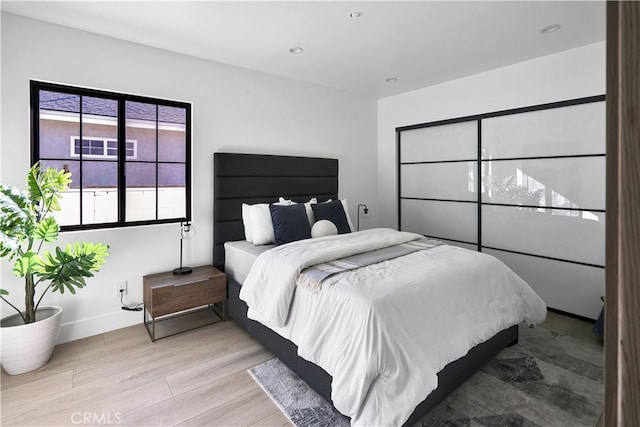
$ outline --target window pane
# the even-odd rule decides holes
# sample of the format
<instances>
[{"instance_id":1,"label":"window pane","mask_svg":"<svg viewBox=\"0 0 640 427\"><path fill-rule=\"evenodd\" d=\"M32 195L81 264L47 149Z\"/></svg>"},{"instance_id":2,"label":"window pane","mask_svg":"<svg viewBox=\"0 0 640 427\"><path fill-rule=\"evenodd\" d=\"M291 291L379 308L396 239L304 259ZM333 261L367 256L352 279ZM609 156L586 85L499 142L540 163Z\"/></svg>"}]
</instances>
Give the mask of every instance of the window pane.
<instances>
[{"instance_id":1,"label":"window pane","mask_svg":"<svg viewBox=\"0 0 640 427\"><path fill-rule=\"evenodd\" d=\"M454 160L468 160L477 158L477 132L478 126L477 121L464 122L416 129L401 132L400 155L402 163L411 162Z\"/></svg>"},{"instance_id":2,"label":"window pane","mask_svg":"<svg viewBox=\"0 0 640 427\"><path fill-rule=\"evenodd\" d=\"M117 100L100 97L82 96L82 110L83 114L88 115L95 116L95 119L100 119L111 126L111 122L117 123L118 104Z\"/></svg>"},{"instance_id":3,"label":"window pane","mask_svg":"<svg viewBox=\"0 0 640 427\"><path fill-rule=\"evenodd\" d=\"M602 307L600 296L604 295L605 269L568 263L483 248L483 251L496 257L502 261L529 284L542 299L551 307L590 318L596 318Z\"/></svg>"},{"instance_id":4,"label":"window pane","mask_svg":"<svg viewBox=\"0 0 640 427\"><path fill-rule=\"evenodd\" d=\"M555 207L605 209L605 189L601 183L605 182L605 157L578 157L577 158L533 159L483 162L487 189L482 196L484 202Z\"/></svg>"},{"instance_id":5,"label":"window pane","mask_svg":"<svg viewBox=\"0 0 640 427\"><path fill-rule=\"evenodd\" d=\"M471 243L476 243L478 234L477 229L477 203L471 203L413 200L402 199L401 204L401 220L402 230L447 239L458 240Z\"/></svg>"},{"instance_id":6,"label":"window pane","mask_svg":"<svg viewBox=\"0 0 640 427\"><path fill-rule=\"evenodd\" d=\"M597 212L556 210L544 208L528 208L493 206L484 205L482 209L482 244L491 247L598 265L604 265L605 247L604 249L605 214Z\"/></svg>"},{"instance_id":7,"label":"window pane","mask_svg":"<svg viewBox=\"0 0 640 427\"><path fill-rule=\"evenodd\" d=\"M186 217L186 205L185 164L159 164L158 203L158 218L161 219Z\"/></svg>"},{"instance_id":8,"label":"window pane","mask_svg":"<svg viewBox=\"0 0 640 427\"><path fill-rule=\"evenodd\" d=\"M83 140L83 153L98 156L104 156L104 142L99 140Z\"/></svg>"},{"instance_id":9,"label":"window pane","mask_svg":"<svg viewBox=\"0 0 640 427\"><path fill-rule=\"evenodd\" d=\"M477 162L453 162L451 163L405 164L400 166L402 188L401 197L443 199L476 201L477 197L476 179Z\"/></svg>"},{"instance_id":10,"label":"window pane","mask_svg":"<svg viewBox=\"0 0 640 427\"><path fill-rule=\"evenodd\" d=\"M117 139L118 135L117 122L118 104L117 100L98 97L82 96L82 119L83 155L89 155L91 159L104 158L109 154L105 149L105 145L109 140L113 141L117 150Z\"/></svg>"},{"instance_id":11,"label":"window pane","mask_svg":"<svg viewBox=\"0 0 640 427\"><path fill-rule=\"evenodd\" d=\"M83 186L82 199L83 212L82 223L89 224L111 222L116 222L118 214L117 179L117 161L85 161L82 162L82 182Z\"/></svg>"},{"instance_id":12,"label":"window pane","mask_svg":"<svg viewBox=\"0 0 640 427\"><path fill-rule=\"evenodd\" d=\"M127 187L126 192L126 221L152 220L156 220L156 167L155 163L135 163L129 162L126 166Z\"/></svg>"},{"instance_id":13,"label":"window pane","mask_svg":"<svg viewBox=\"0 0 640 427\"><path fill-rule=\"evenodd\" d=\"M32 156L35 162L70 170L72 182L63 196L63 212L56 215L61 225L100 228L106 223L125 227L127 222L186 217L190 207L190 197L186 192L188 181L190 143L187 128L190 124L190 104L148 98L144 99L124 94L31 81L31 94L37 105L32 111L32 124L39 130L33 137L36 149ZM162 156L165 161L159 161L159 144L162 144ZM126 129L118 129L118 124L123 122ZM127 177L120 182L121 175ZM160 105L167 103L174 106Z\"/></svg>"},{"instance_id":14,"label":"window pane","mask_svg":"<svg viewBox=\"0 0 640 427\"><path fill-rule=\"evenodd\" d=\"M41 160L41 167L46 168L51 167L59 170L64 169L72 173L71 177L72 181L68 189L62 193L60 201L61 211L54 212L54 216L60 225L72 225L79 224L80 220L80 206L79 175L80 161L58 160Z\"/></svg>"},{"instance_id":15,"label":"window pane","mask_svg":"<svg viewBox=\"0 0 640 427\"><path fill-rule=\"evenodd\" d=\"M136 159L137 161L137 141L127 141L125 144L125 154L127 159Z\"/></svg>"},{"instance_id":16,"label":"window pane","mask_svg":"<svg viewBox=\"0 0 640 427\"><path fill-rule=\"evenodd\" d=\"M85 189L89 187L94 188L108 188L117 189L117 161L91 161L83 160L82 179L82 184Z\"/></svg>"},{"instance_id":17,"label":"window pane","mask_svg":"<svg viewBox=\"0 0 640 427\"><path fill-rule=\"evenodd\" d=\"M156 161L156 105L137 102L126 101L125 105L126 125L126 140L137 140L137 154L136 159L142 161Z\"/></svg>"},{"instance_id":18,"label":"window pane","mask_svg":"<svg viewBox=\"0 0 640 427\"><path fill-rule=\"evenodd\" d=\"M182 108L163 106L158 106L158 116L159 120L158 127L158 161L182 162L186 162L186 109Z\"/></svg>"},{"instance_id":19,"label":"window pane","mask_svg":"<svg viewBox=\"0 0 640 427\"><path fill-rule=\"evenodd\" d=\"M590 103L551 109L506 115L482 120L482 136L483 159L588 154L596 154L605 152L605 102L600 102ZM575 127L576 122L581 125Z\"/></svg>"},{"instance_id":20,"label":"window pane","mask_svg":"<svg viewBox=\"0 0 640 427\"><path fill-rule=\"evenodd\" d=\"M80 131L80 117L79 113L80 109L80 96L60 92L40 91L39 100L39 145L40 157L44 159L70 159L72 149L70 145L72 141L71 136L79 137Z\"/></svg>"}]
</instances>

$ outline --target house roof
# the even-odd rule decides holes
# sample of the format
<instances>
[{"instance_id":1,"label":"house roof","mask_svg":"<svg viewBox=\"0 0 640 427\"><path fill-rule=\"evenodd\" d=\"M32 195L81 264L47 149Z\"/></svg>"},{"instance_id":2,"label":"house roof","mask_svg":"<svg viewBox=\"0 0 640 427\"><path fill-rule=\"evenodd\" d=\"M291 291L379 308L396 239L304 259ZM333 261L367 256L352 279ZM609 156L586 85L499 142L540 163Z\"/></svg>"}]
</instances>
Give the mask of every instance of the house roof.
<instances>
[{"instance_id":1,"label":"house roof","mask_svg":"<svg viewBox=\"0 0 640 427\"><path fill-rule=\"evenodd\" d=\"M72 94L42 90L40 93L40 110L80 113L80 103L82 98L82 110L83 114L88 114L111 117L117 117L117 108L118 104L117 100L96 97L84 96ZM156 105L138 102L125 101L125 110L126 118L152 121L156 121ZM186 124L186 110L183 108L159 105L157 111L159 122Z\"/></svg>"}]
</instances>

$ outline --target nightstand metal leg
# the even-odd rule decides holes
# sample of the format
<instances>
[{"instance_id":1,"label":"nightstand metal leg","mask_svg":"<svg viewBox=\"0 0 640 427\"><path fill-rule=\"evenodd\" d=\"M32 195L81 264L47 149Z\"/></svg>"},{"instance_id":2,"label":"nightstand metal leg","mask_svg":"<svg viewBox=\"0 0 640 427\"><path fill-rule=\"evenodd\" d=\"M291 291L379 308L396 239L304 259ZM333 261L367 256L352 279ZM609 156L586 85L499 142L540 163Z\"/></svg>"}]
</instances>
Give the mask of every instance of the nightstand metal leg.
<instances>
[{"instance_id":1,"label":"nightstand metal leg","mask_svg":"<svg viewBox=\"0 0 640 427\"><path fill-rule=\"evenodd\" d=\"M224 300L219 303L223 306L221 311L215 304L209 304L208 308L211 311L218 317L219 317L221 322L227 320L226 305L226 300Z\"/></svg>"},{"instance_id":2,"label":"nightstand metal leg","mask_svg":"<svg viewBox=\"0 0 640 427\"><path fill-rule=\"evenodd\" d=\"M150 316L151 321L147 321L147 309L143 307L143 323L146 330L149 335L152 342L155 342L155 318L154 318ZM149 328L149 324L151 324L151 329Z\"/></svg>"}]
</instances>

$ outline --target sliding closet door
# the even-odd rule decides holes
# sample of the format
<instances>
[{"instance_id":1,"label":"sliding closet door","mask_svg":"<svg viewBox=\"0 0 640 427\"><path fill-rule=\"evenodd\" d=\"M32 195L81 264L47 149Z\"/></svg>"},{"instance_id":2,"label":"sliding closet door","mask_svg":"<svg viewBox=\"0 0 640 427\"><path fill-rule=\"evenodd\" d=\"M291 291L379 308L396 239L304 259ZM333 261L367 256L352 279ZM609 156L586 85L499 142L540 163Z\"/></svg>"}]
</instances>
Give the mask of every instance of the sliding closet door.
<instances>
[{"instance_id":1,"label":"sliding closet door","mask_svg":"<svg viewBox=\"0 0 640 427\"><path fill-rule=\"evenodd\" d=\"M502 260L527 281L545 301L551 307L589 318L596 318L602 305L600 298L604 291L605 162L605 102L595 102L482 119L481 137L485 190L482 196L482 251L490 253Z\"/></svg>"},{"instance_id":2,"label":"sliding closet door","mask_svg":"<svg viewBox=\"0 0 640 427\"><path fill-rule=\"evenodd\" d=\"M460 122L419 128L405 131L399 134L399 218L402 230L415 232L446 241L452 244L470 248L477 248L478 223L477 170L478 161L477 150L478 127L476 122Z\"/></svg>"},{"instance_id":3,"label":"sliding closet door","mask_svg":"<svg viewBox=\"0 0 640 427\"><path fill-rule=\"evenodd\" d=\"M500 259L529 283L551 308L589 318L596 318L602 306L600 299L604 292L605 156L605 112L604 97L589 98L407 127L398 129L399 165L399 218L401 230L412 231L491 254Z\"/></svg>"}]
</instances>

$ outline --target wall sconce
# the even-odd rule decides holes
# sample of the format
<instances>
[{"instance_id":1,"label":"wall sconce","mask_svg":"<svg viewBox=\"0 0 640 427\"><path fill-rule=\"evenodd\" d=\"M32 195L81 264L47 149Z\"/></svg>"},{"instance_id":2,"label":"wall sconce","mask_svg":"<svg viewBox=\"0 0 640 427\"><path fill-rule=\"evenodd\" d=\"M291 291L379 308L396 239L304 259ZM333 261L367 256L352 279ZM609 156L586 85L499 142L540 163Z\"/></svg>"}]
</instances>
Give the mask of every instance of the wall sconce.
<instances>
[{"instance_id":1,"label":"wall sconce","mask_svg":"<svg viewBox=\"0 0 640 427\"><path fill-rule=\"evenodd\" d=\"M181 275L188 274L192 272L192 267L183 267L183 240L187 240L192 239L195 235L195 227L186 219L180 222L180 267L173 270L173 275Z\"/></svg>"},{"instance_id":2,"label":"wall sconce","mask_svg":"<svg viewBox=\"0 0 640 427\"><path fill-rule=\"evenodd\" d=\"M357 231L359 231L359 224L361 208L362 206L364 215L367 215L369 210L366 204L358 204L357 207Z\"/></svg>"}]
</instances>

